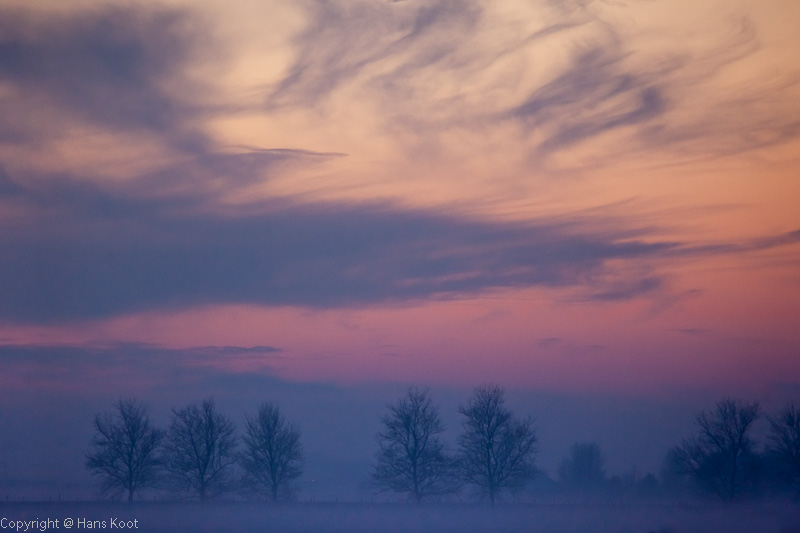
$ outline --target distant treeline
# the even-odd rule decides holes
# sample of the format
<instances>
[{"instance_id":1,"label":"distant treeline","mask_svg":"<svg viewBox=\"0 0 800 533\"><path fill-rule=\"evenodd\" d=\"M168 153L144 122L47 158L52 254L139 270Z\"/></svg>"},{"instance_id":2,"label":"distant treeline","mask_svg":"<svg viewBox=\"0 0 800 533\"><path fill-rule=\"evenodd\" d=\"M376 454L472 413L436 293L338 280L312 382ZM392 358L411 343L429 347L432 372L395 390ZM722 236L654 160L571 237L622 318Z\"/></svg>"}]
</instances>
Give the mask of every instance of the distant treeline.
<instances>
[{"instance_id":1,"label":"distant treeline","mask_svg":"<svg viewBox=\"0 0 800 533\"><path fill-rule=\"evenodd\" d=\"M98 477L104 496L131 500L146 487L168 491L175 499L191 498L204 500L226 494L273 500L293 500L296 494L295 482L304 473L304 455L299 427L285 419L276 403L262 403L254 417L246 416L244 430L239 435L230 419L219 412L212 398L172 409L167 429L156 428L144 404L138 399L122 398L111 413L98 414L94 420L95 433L86 456L86 467ZM394 403L387 406L371 467L370 486L377 492L392 492L417 502L467 495L494 503L504 495L518 493L536 479L537 432L531 417L518 418L505 405L505 391L499 386L475 387L471 397L458 410L462 417L462 430L454 447L441 440L444 426L428 389L412 387ZM752 435L753 423L763 415L758 404L726 398L696 416L697 432L667 452L659 480L655 475L606 477L604 455L598 443L575 443L559 466L557 490L587 498L611 494L657 495L666 491L699 491L727 501L781 494L800 497L800 407L792 402L766 420L770 423L766 441L760 448Z\"/></svg>"}]
</instances>

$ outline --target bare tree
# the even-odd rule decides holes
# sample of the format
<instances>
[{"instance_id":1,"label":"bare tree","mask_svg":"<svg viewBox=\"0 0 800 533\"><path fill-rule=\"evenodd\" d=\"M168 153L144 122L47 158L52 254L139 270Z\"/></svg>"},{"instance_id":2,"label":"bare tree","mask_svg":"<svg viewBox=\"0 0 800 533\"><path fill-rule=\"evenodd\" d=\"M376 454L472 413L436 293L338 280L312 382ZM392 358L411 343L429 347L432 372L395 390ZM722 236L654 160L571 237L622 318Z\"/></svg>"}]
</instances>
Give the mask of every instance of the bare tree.
<instances>
[{"instance_id":1,"label":"bare tree","mask_svg":"<svg viewBox=\"0 0 800 533\"><path fill-rule=\"evenodd\" d=\"M302 475L304 455L300 441L301 431L294 425L287 422L281 414L277 405L270 403L263 403L254 419L247 416L244 440L245 449L241 458L241 463L245 473L243 481L246 486L257 492L265 492L273 502L283 497L289 499L294 495L291 483Z\"/></svg>"},{"instance_id":2,"label":"bare tree","mask_svg":"<svg viewBox=\"0 0 800 533\"><path fill-rule=\"evenodd\" d=\"M775 461L779 475L779 481L796 492L800 492L800 405L793 403L789 403L774 417L767 417L770 424L768 451L768 455Z\"/></svg>"},{"instance_id":3,"label":"bare tree","mask_svg":"<svg viewBox=\"0 0 800 533\"><path fill-rule=\"evenodd\" d=\"M749 435L753 424L760 416L760 408L758 403L745 404L735 400L726 398L716 403L715 410L701 412L697 418L699 433L695 437L685 440L678 446L670 450L667 460L672 472L690 477L702 486L726 500L734 500L755 482L756 458L754 451L755 443Z\"/></svg>"},{"instance_id":4,"label":"bare tree","mask_svg":"<svg viewBox=\"0 0 800 533\"><path fill-rule=\"evenodd\" d=\"M581 490L587 493L602 486L606 479L606 474L604 469L605 461L601 448L596 442L576 443L571 447L570 455L559 464L559 476L563 484L570 488Z\"/></svg>"},{"instance_id":5,"label":"bare tree","mask_svg":"<svg viewBox=\"0 0 800 533\"><path fill-rule=\"evenodd\" d=\"M488 496L490 502L494 504L498 494L504 490L515 490L522 487L536 475L534 463L537 439L532 419L528 418L520 420L516 419L504 405L504 390L498 386L483 386L475 389L468 404L459 408L459 412L467 418L463 423L463 432L460 438L459 467L461 476L465 482L475 485Z\"/></svg>"},{"instance_id":6,"label":"bare tree","mask_svg":"<svg viewBox=\"0 0 800 533\"><path fill-rule=\"evenodd\" d=\"M127 492L128 502L132 501L137 491L155 484L161 463L158 453L159 446L163 437L163 432L154 426L144 405L135 399L121 399L116 403L116 414L106 413L97 415L94 420L95 435L91 444L92 450L86 454L86 467L102 478L102 489L105 494L118 495Z\"/></svg>"},{"instance_id":7,"label":"bare tree","mask_svg":"<svg viewBox=\"0 0 800 533\"><path fill-rule=\"evenodd\" d=\"M235 449L237 444L232 422L216 411L214 399L203 400L202 405L190 404L180 409L173 409L171 423L165 448L166 467L174 482L174 488L179 491L197 495L202 500L226 492L229 488L231 466L235 464Z\"/></svg>"},{"instance_id":8,"label":"bare tree","mask_svg":"<svg viewBox=\"0 0 800 533\"><path fill-rule=\"evenodd\" d=\"M455 489L454 479L451 474L452 460L448 455L445 445L438 436L445 430L437 410L433 404L427 389L408 388L406 395L393 404L387 406L389 413L382 418L384 429L377 436L379 449L376 455L372 476L372 480L379 488L407 494L418 504L428 497L445 494Z\"/></svg>"}]
</instances>

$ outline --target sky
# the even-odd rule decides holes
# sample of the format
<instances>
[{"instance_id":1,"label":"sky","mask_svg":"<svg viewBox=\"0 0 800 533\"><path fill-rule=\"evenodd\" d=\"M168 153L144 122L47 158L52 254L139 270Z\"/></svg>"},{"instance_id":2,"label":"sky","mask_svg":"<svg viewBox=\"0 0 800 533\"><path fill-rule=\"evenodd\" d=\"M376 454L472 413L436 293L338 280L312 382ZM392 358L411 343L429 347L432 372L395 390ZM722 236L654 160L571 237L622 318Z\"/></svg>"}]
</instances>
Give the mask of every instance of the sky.
<instances>
[{"instance_id":1,"label":"sky","mask_svg":"<svg viewBox=\"0 0 800 533\"><path fill-rule=\"evenodd\" d=\"M19 484L68 471L60 479L79 479L92 417L122 394L139 395L165 420L170 406L212 395L236 417L276 397L307 434L310 466L368 462L382 408L412 383L430 386L457 432L456 408L476 385L498 382L508 390L510 406L540 421L542 466L550 471L574 440L600 440L613 468L654 468L669 444L691 430L693 413L725 395L758 400L769 410L800 396L800 145L800 4L792 0L529 0L165 0L161 2L1 0L0 19L0 420L7 429L0 475ZM65 445L62 453L46 436L54 431Z\"/></svg>"}]
</instances>

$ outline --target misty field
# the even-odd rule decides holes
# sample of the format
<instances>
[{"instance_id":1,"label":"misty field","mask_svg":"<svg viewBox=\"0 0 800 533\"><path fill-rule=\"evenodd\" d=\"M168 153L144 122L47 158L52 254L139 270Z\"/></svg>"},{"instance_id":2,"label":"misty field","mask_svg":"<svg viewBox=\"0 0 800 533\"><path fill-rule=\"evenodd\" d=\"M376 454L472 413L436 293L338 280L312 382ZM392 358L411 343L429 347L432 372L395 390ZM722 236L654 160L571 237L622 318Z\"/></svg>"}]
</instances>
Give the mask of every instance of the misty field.
<instances>
[{"instance_id":1,"label":"misty field","mask_svg":"<svg viewBox=\"0 0 800 533\"><path fill-rule=\"evenodd\" d=\"M695 532L740 532L787 533L800 532L800 506L771 504L733 506L643 505L573 505L500 504L494 507L465 504L423 505L344 503L308 503L277 505L238 502L192 503L77 503L61 502L39 503L5 502L0 505L0 526L6 531L29 526L28 531L75 530L128 530L183 533L206 532L368 533L435 532L559 532L672 533ZM66 528L67 520L72 520L71 528Z\"/></svg>"}]
</instances>

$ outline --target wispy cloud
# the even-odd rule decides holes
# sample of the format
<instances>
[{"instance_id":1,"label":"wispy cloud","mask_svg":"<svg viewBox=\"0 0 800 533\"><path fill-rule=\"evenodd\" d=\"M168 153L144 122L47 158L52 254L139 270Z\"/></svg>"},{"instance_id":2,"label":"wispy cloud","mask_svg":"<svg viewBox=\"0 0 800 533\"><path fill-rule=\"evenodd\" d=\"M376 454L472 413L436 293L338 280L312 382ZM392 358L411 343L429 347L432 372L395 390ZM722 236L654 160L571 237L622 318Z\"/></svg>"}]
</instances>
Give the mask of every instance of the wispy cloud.
<instances>
[{"instance_id":1,"label":"wispy cloud","mask_svg":"<svg viewBox=\"0 0 800 533\"><path fill-rule=\"evenodd\" d=\"M537 151L543 153L559 150L616 128L641 124L661 115L667 110L667 102L655 76L624 69L620 63L624 56L621 51L600 47L594 47L576 54L566 72L536 90L520 105L511 110L511 115L532 128L550 130L544 141L539 144Z\"/></svg>"},{"instance_id":2,"label":"wispy cloud","mask_svg":"<svg viewBox=\"0 0 800 533\"><path fill-rule=\"evenodd\" d=\"M755 242L698 243L660 238L658 229L643 228L634 220L611 225L605 215L578 211L508 223L463 215L445 206L417 210L389 202L294 201L263 195L234 206L226 201L232 193L268 183L291 165L312 166L345 155L303 147L233 148L216 141L204 119L216 112L211 85L192 84L189 73L196 56L213 57L215 47L203 41L205 19L189 11L126 6L57 15L12 10L3 18L0 45L0 79L12 89L0 95L0 123L6 146L65 135L74 125L90 123L107 132L147 132L171 153L144 170L131 170L122 181L107 180L101 171L32 170L14 160L0 168L0 207L9 230L0 232L0 318L12 321L51 322L97 318L152 309L174 309L218 303L328 307L366 305L519 287L577 287L593 300L617 301L668 290L666 278L649 262L677 256L739 253L796 243L797 232L765 237ZM635 129L634 151L646 144L677 149L704 136L706 118L671 119L681 97L707 81L709 75L757 50L757 30L745 20L737 32L693 55L668 54L659 61L630 60L631 46L624 34L581 1L560 7L536 4L543 20L529 26L509 26L508 37L486 36L497 13L482 2L304 2L307 25L293 43L297 54L286 75L266 97L269 110L321 105L351 83L375 102L401 103L410 124L455 127L481 123L490 131L510 122L522 124L536 157L545 158L621 128ZM735 133L741 142L711 135L705 154L731 146L741 150L795 136L800 116L790 113L748 141L747 127ZM523 59L533 46L579 29L591 39L565 39L567 61L545 72ZM454 89L432 98L422 98L426 73L447 77ZM767 127L776 110L764 110L741 119ZM620 262L640 262L642 268L618 271ZM752 87L747 87L731 102L753 98ZM427 113L444 103L445 113ZM509 80L511 90L497 92Z\"/></svg>"},{"instance_id":3,"label":"wispy cloud","mask_svg":"<svg viewBox=\"0 0 800 533\"><path fill-rule=\"evenodd\" d=\"M730 155L786 142L800 135L800 114L794 105L800 73L790 71L729 86L718 82L721 72L755 58L761 47L760 30L746 9L729 8L717 20L695 28L704 38L686 43L682 31L654 26L654 32L670 31L670 48L648 46L646 37L620 25L618 12L641 2L543 2L529 5L529 19L539 23L525 25L511 18L502 19L501 10L481 1L458 2L443 0L431 3L403 2L308 2L308 24L295 40L297 54L285 78L268 91L268 106L313 107L325 117L326 106L338 97L358 95L366 109L381 107L381 134L395 138L404 127L422 137L444 130L462 131L468 136L500 131L509 120L522 126L521 137L513 141L526 143L537 168L559 171L559 164L551 156L570 151L574 166L593 166L644 153L672 154L683 160ZM595 153L583 160L579 149L610 134L616 135L604 158ZM556 50L564 59L554 64L547 51ZM505 24L505 31L499 36L495 24ZM774 105L763 106L766 93Z\"/></svg>"},{"instance_id":4,"label":"wispy cloud","mask_svg":"<svg viewBox=\"0 0 800 533\"><path fill-rule=\"evenodd\" d=\"M162 192L181 180L202 189L212 181L241 179L263 179L265 168L282 161L340 154L322 154L300 147L261 148L223 146L207 130L207 120L231 111L232 107L211 80L192 74L192 69L217 63L224 54L224 43L211 40L210 22L198 12L186 9L157 7L103 5L58 14L32 10L4 10L0 19L0 79L8 89L0 97L0 143L9 146L37 146L52 150L46 143L67 138L76 130L90 139L88 132L102 132L124 143L143 138L156 141L160 145L164 161L153 162L158 167L147 176Z\"/></svg>"},{"instance_id":5,"label":"wispy cloud","mask_svg":"<svg viewBox=\"0 0 800 533\"><path fill-rule=\"evenodd\" d=\"M759 30L745 12L732 19L725 17L709 29L707 37L700 46L684 46L676 34L674 47L668 50L638 51L636 41L612 24L603 22L602 11L598 9L594 27L601 28L584 41L573 43L571 55L554 78L530 89L529 96L508 110L508 116L522 123L532 143L532 159L543 167L558 171L558 164L550 160L552 155L572 150L573 167L605 165L621 157L633 157L643 153L670 153L681 161L732 155L786 142L800 135L800 114L792 103L796 96L800 73L791 72L778 77L749 80L731 88L716 84L721 72L753 57L760 49ZM619 135L605 157L595 153L581 162L580 147L612 133ZM769 107L763 105L764 94L769 94L774 104Z\"/></svg>"},{"instance_id":6,"label":"wispy cloud","mask_svg":"<svg viewBox=\"0 0 800 533\"><path fill-rule=\"evenodd\" d=\"M63 134L63 128L77 120L85 120L106 128L126 130L137 129L154 133L184 148L194 148L205 139L191 128L190 119L199 112L192 104L193 97L201 96L202 87L187 82L186 67L202 40L201 24L188 11L107 6L102 8L59 14L47 14L32 10L4 10L0 23L0 79L15 89L0 100L5 119L0 121L6 138L29 142L42 135ZM175 94L176 84L182 96L179 100Z\"/></svg>"},{"instance_id":7,"label":"wispy cloud","mask_svg":"<svg viewBox=\"0 0 800 533\"><path fill-rule=\"evenodd\" d=\"M430 67L451 69L457 61L459 48L469 40L481 15L480 3L471 1L438 0L421 4L414 2L408 4L357 0L353 2L307 1L309 23L306 28L296 39L297 57L287 76L269 95L268 101L273 105L288 104L305 106L318 104L346 83L357 81L368 84L375 84L383 90L402 92L403 81L410 82L424 69Z\"/></svg>"},{"instance_id":8,"label":"wispy cloud","mask_svg":"<svg viewBox=\"0 0 800 533\"><path fill-rule=\"evenodd\" d=\"M57 345L37 344L15 345L0 345L0 366L6 379L0 379L5 389L35 389L40 391L79 390L86 385L86 390L96 390L106 383L113 387L121 387L133 393L137 388L156 389L180 378L183 384L196 378L221 373L254 372L267 379L272 374L271 367L283 358L280 349L268 346L241 347L237 346L204 346L176 349L144 343L90 343L78 345L61 344ZM106 390L118 394L120 390Z\"/></svg>"}]
</instances>

